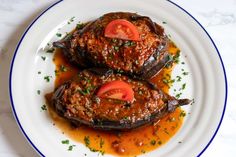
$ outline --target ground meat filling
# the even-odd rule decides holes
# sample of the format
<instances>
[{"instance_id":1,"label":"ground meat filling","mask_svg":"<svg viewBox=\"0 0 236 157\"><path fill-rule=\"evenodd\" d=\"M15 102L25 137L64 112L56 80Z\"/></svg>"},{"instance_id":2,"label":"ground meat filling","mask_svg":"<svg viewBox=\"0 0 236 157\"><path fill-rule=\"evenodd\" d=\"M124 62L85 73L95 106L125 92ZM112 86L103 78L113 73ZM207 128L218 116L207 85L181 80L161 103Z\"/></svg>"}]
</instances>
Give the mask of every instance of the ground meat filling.
<instances>
[{"instance_id":1,"label":"ground meat filling","mask_svg":"<svg viewBox=\"0 0 236 157\"><path fill-rule=\"evenodd\" d=\"M165 47L169 41L164 32L164 29L159 25L153 22L147 17L141 16L134 13L129 13L120 12L116 13L112 13L106 14L94 21L86 23L83 27L78 28L70 35L71 39L63 43L69 51L65 50L65 54L71 61L83 66L87 66L91 64L93 66L101 66L103 65L112 69L129 73L141 74L143 68L150 59L153 60L153 55L157 63L162 59L157 57L162 57L166 51ZM123 19L127 20L133 24L137 29L139 33L140 41L132 41L120 39L112 38L105 37L104 32L107 25L112 21L117 19ZM87 58L88 62L83 57Z\"/></svg>"},{"instance_id":2,"label":"ground meat filling","mask_svg":"<svg viewBox=\"0 0 236 157\"><path fill-rule=\"evenodd\" d=\"M83 71L72 81L68 84L67 89L64 90L60 99L65 109L66 107L65 117L69 117L80 118L80 120L92 122L95 120L104 120L124 122L128 121L133 123L139 120L142 120L151 116L151 114L160 110L165 106L161 94L159 94L157 90L150 89L150 88L145 82L131 80L126 76L119 74L112 74L108 76L98 76L88 71ZM104 84L115 80L121 80L127 82L132 88L134 92L134 100L132 103L124 101L112 99L102 98L98 98L96 95L97 90Z\"/></svg>"}]
</instances>

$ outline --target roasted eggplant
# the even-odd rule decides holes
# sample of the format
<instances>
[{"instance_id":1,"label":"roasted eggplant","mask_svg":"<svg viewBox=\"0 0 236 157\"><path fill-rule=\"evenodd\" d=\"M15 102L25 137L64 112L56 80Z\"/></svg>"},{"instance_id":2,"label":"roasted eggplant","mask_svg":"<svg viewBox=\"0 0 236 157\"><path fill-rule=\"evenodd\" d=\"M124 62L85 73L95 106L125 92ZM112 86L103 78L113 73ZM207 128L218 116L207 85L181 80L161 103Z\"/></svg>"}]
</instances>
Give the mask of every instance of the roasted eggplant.
<instances>
[{"instance_id":1,"label":"roasted eggplant","mask_svg":"<svg viewBox=\"0 0 236 157\"><path fill-rule=\"evenodd\" d=\"M83 24L79 24L77 28L73 32L69 33L66 37L59 41L53 43L54 47L61 48L65 57L72 63L80 67L84 68L101 67L105 67L134 76L137 78L148 79L152 77L156 74L167 64L172 61L168 50L169 40L167 36L164 31L163 27L152 21L149 17L145 16L141 16L135 13L123 12L115 12L106 14L99 18L93 21ZM116 38L110 38L105 35L105 31L108 24L118 19L127 21L137 29L138 35L138 40L132 40Z\"/></svg>"},{"instance_id":2,"label":"roasted eggplant","mask_svg":"<svg viewBox=\"0 0 236 157\"><path fill-rule=\"evenodd\" d=\"M179 100L165 93L150 83L146 81L131 79L127 76L119 73L116 73L111 70L96 68L81 71L80 73L71 80L60 86L55 90L51 99L51 103L55 109L55 110L60 116L64 117L76 125L82 124L96 129L107 130L115 130L124 131L137 128L151 123L174 111L179 106L190 104L190 100L186 99L181 99ZM122 83L114 85L117 81ZM101 96L102 91L105 95Z\"/></svg>"}]
</instances>

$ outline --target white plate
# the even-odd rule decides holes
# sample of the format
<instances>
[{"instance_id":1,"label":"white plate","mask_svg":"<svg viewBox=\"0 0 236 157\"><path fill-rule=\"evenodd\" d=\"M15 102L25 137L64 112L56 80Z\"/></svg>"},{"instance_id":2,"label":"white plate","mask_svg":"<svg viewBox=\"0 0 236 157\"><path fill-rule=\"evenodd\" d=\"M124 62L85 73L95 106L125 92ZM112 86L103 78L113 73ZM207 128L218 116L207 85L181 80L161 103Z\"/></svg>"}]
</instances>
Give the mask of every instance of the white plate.
<instances>
[{"instance_id":1,"label":"white plate","mask_svg":"<svg viewBox=\"0 0 236 157\"><path fill-rule=\"evenodd\" d=\"M92 153L83 145L72 141L76 146L73 151L68 152L64 145L61 144L61 140L69 138L59 132L61 131L52 125L52 121L49 117L46 112L41 112L40 108L45 102L43 95L48 92L53 90L53 80L48 83L42 78L46 75L50 75L54 77L54 71L55 67L52 61L52 54L47 54L43 51L47 48L47 44L59 39L55 34L58 32L64 33L70 31L78 21L87 21L98 17L108 12L121 11L125 11L136 12L142 15L149 16L160 24L164 21L168 24L163 24L167 33L171 35L172 40L179 46L182 51L182 60L186 62L185 67L191 74L184 78L187 83L187 89L181 97L195 98L195 104L185 108L189 113L182 128L167 144L156 150L142 156L173 157L192 156L200 156L212 141L218 130L224 115L227 95L227 82L223 64L219 53L215 45L210 37L201 25L186 11L170 1L142 0L128 0L99 0L99 2L95 0L68 0L57 2L41 14L27 29L19 43L16 49L11 68L9 86L13 111L20 128L27 139L37 152L42 156L84 156L84 152L89 156L97 156L97 153ZM182 64L175 68L174 75L181 73ZM75 21L70 24L66 24L71 17L75 17ZM42 91L41 96L37 95L38 88ZM41 56L48 57L44 62L41 58ZM181 144L177 143L182 140ZM40 70L42 74L38 74Z\"/></svg>"}]
</instances>

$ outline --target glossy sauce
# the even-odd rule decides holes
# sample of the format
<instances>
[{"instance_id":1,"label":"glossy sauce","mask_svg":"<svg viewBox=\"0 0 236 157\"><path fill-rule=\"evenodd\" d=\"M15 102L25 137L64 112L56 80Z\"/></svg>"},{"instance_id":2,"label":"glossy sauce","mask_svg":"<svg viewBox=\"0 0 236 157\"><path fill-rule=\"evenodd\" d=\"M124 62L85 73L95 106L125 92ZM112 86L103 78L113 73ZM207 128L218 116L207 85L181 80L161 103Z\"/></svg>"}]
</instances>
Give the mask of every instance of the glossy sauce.
<instances>
[{"instance_id":1,"label":"glossy sauce","mask_svg":"<svg viewBox=\"0 0 236 157\"><path fill-rule=\"evenodd\" d=\"M49 112L56 126L60 128L62 132L74 140L85 144L89 139L89 145L86 146L92 151L97 151L101 153L105 152L106 153L115 155L120 156L133 156L148 152L153 150L161 146L170 140L175 134L179 129L182 125L183 121L183 116L180 114L184 111L180 109L182 108L177 108L174 112L163 118L159 121L149 126L145 126L138 129L126 132L121 132L101 131L92 129L85 126L81 126L76 128L74 127L68 122L63 118L57 115L52 108L48 107L49 108ZM55 83L55 87L57 87L77 74L80 70L75 67L70 65L64 58L61 51L57 48L54 58L54 62L56 66L57 74ZM168 93L169 89L169 86L163 82L163 78L172 79L167 76L171 76L173 66L170 68L165 68L156 76L151 80L154 83L163 90ZM174 44L170 44L169 50L172 54L176 54L179 50ZM64 69L65 70L61 69L63 64Z\"/></svg>"}]
</instances>

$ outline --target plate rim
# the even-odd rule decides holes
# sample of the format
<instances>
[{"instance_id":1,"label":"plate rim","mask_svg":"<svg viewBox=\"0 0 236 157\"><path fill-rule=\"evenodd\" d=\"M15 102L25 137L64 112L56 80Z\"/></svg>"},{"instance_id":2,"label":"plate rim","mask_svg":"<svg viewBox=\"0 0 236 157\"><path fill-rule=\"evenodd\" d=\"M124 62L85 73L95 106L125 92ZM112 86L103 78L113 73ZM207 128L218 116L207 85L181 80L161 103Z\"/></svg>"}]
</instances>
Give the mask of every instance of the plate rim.
<instances>
[{"instance_id":1,"label":"plate rim","mask_svg":"<svg viewBox=\"0 0 236 157\"><path fill-rule=\"evenodd\" d=\"M39 155L45 157L45 156L34 144L26 133L19 120L15 108L13 100L12 91L12 72L16 55L18 51L18 49L22 42L25 36L28 32L29 30L40 17L49 10L56 5L63 1L64 0L59 0L52 4L39 14L31 23L26 29L20 39L15 49L13 57L10 65L9 80L9 93L11 105L12 110L13 114L18 126L25 137L30 144L36 151ZM200 157L206 150L212 142L217 134L224 118L226 108L227 104L228 92L228 85L226 72L224 64L222 58L218 49L214 41L206 30L200 22L192 15L186 10L182 7L174 2L170 1L172 0L167 0L167 1L184 12L197 23L206 34L210 40L214 47L217 53L220 60L221 66L223 70L225 85L225 96L224 105L221 117L219 123L210 140L204 148L197 156L198 157Z\"/></svg>"}]
</instances>

